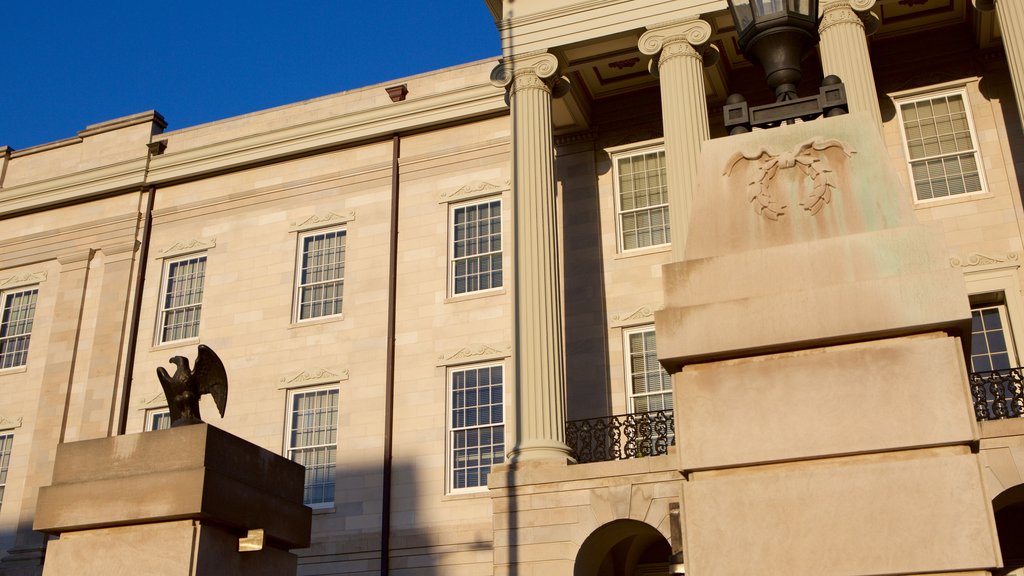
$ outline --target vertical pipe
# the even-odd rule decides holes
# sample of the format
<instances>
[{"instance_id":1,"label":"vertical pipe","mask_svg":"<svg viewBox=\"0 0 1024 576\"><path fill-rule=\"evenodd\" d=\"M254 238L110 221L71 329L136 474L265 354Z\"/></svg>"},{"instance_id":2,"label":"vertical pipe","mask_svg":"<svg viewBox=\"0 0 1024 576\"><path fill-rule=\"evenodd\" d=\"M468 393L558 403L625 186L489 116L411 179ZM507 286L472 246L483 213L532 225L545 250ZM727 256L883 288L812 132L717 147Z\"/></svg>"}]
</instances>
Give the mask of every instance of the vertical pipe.
<instances>
[{"instance_id":1,"label":"vertical pipe","mask_svg":"<svg viewBox=\"0 0 1024 576\"><path fill-rule=\"evenodd\" d=\"M382 488L381 558L380 563L380 575L385 576L389 573L392 466L394 382L396 314L398 228L400 175L399 170L400 136L396 134L393 138L391 218L390 224L391 228L389 254L388 318L387 332L384 453Z\"/></svg>"}]
</instances>

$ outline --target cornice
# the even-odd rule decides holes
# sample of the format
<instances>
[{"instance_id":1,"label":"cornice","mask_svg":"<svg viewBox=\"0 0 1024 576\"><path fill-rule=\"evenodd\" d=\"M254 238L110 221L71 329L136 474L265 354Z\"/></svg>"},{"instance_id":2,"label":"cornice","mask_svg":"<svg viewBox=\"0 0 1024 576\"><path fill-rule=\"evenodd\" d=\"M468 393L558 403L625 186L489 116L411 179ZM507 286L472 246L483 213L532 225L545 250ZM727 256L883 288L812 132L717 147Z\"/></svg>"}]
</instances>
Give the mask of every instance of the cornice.
<instances>
[{"instance_id":1,"label":"cornice","mask_svg":"<svg viewBox=\"0 0 1024 576\"><path fill-rule=\"evenodd\" d=\"M512 356L512 348L511 344L492 345L480 344L471 344L458 349L443 353L438 357L436 365L439 367L444 367L472 363L485 362L503 359Z\"/></svg>"},{"instance_id":2,"label":"cornice","mask_svg":"<svg viewBox=\"0 0 1024 576\"><path fill-rule=\"evenodd\" d=\"M3 290L43 283L47 278L47 270L40 270L16 274L9 277L0 277L0 290Z\"/></svg>"},{"instance_id":3,"label":"cornice","mask_svg":"<svg viewBox=\"0 0 1024 576\"><path fill-rule=\"evenodd\" d=\"M197 252L206 251L216 247L216 238L194 238L192 239L179 241L162 250L159 250L153 260L160 260Z\"/></svg>"},{"instance_id":4,"label":"cornice","mask_svg":"<svg viewBox=\"0 0 1024 576\"><path fill-rule=\"evenodd\" d=\"M0 431L15 429L21 427L23 423L23 417L0 416Z\"/></svg>"},{"instance_id":5,"label":"cornice","mask_svg":"<svg viewBox=\"0 0 1024 576\"><path fill-rule=\"evenodd\" d=\"M612 316L609 323L609 327L628 327L650 323L654 321L654 313L655 307L651 305L643 305L628 313L619 313Z\"/></svg>"},{"instance_id":6,"label":"cornice","mask_svg":"<svg viewBox=\"0 0 1024 576\"><path fill-rule=\"evenodd\" d=\"M291 125L275 130L175 152L172 146L160 156L152 157L149 183L158 184L236 168L248 164L265 162L317 150L386 137L398 132L490 114L505 112L503 91L487 83L480 83L470 87L403 102L399 107L392 103L367 110L338 115L307 123ZM175 139L171 134L169 141L172 145Z\"/></svg>"},{"instance_id":7,"label":"cornice","mask_svg":"<svg viewBox=\"0 0 1024 576\"><path fill-rule=\"evenodd\" d=\"M107 194L133 187L141 187L145 181L146 157L136 159L81 171L66 175L0 189L0 216L42 208L57 204L83 200L91 196Z\"/></svg>"},{"instance_id":8,"label":"cornice","mask_svg":"<svg viewBox=\"0 0 1024 576\"><path fill-rule=\"evenodd\" d=\"M478 180L466 184L454 190L450 190L441 194L438 203L444 204L500 194L509 190L511 186L509 181L497 182L480 181Z\"/></svg>"},{"instance_id":9,"label":"cornice","mask_svg":"<svg viewBox=\"0 0 1024 576\"><path fill-rule=\"evenodd\" d=\"M344 224L354 220L356 216L355 212L350 210L340 213L341 214L332 211L320 214L315 214L299 221L292 222L289 230L292 232L301 232L331 226Z\"/></svg>"},{"instance_id":10,"label":"cornice","mask_svg":"<svg viewBox=\"0 0 1024 576\"><path fill-rule=\"evenodd\" d=\"M289 373L279 378L279 384L278 389L288 389L295 388L346 381L349 379L349 369L337 369L315 368L317 369L303 370L293 373Z\"/></svg>"}]
</instances>

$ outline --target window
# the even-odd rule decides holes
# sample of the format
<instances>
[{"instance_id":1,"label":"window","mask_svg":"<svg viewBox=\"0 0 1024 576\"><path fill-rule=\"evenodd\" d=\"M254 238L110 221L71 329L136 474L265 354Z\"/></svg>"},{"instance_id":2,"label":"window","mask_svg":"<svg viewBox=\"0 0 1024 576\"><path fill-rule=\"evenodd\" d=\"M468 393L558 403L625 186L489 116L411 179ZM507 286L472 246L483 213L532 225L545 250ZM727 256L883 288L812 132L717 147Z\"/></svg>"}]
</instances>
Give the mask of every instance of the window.
<instances>
[{"instance_id":1,"label":"window","mask_svg":"<svg viewBox=\"0 0 1024 576\"><path fill-rule=\"evenodd\" d=\"M456 369L450 372L451 411L450 430L450 491L485 487L491 467L504 461L503 374L503 365L490 365Z\"/></svg>"},{"instance_id":2,"label":"window","mask_svg":"<svg viewBox=\"0 0 1024 576\"><path fill-rule=\"evenodd\" d=\"M0 508L2 506L6 483L7 475L14 437L13 433L0 433Z\"/></svg>"},{"instance_id":3,"label":"window","mask_svg":"<svg viewBox=\"0 0 1024 576\"><path fill-rule=\"evenodd\" d=\"M346 234L344 230L314 232L300 237L295 317L298 321L341 314L345 267Z\"/></svg>"},{"instance_id":4,"label":"window","mask_svg":"<svg viewBox=\"0 0 1024 576\"><path fill-rule=\"evenodd\" d=\"M964 89L898 102L910 172L917 201L924 201L983 191L983 182L973 125Z\"/></svg>"},{"instance_id":5,"label":"window","mask_svg":"<svg viewBox=\"0 0 1024 576\"><path fill-rule=\"evenodd\" d=\"M287 441L287 457L305 467L304 504L315 508L332 506L334 502L339 390L334 388L292 392L289 399L290 411Z\"/></svg>"},{"instance_id":6,"label":"window","mask_svg":"<svg viewBox=\"0 0 1024 576\"><path fill-rule=\"evenodd\" d=\"M206 262L206 256L202 255L168 262L166 267L164 288L162 294L159 343L196 338L199 330Z\"/></svg>"},{"instance_id":7,"label":"window","mask_svg":"<svg viewBox=\"0 0 1024 576\"><path fill-rule=\"evenodd\" d=\"M149 410L146 414L146 420L145 431L151 431L162 430L170 428L171 420L169 410L165 409L158 409L156 410Z\"/></svg>"},{"instance_id":8,"label":"window","mask_svg":"<svg viewBox=\"0 0 1024 576\"><path fill-rule=\"evenodd\" d=\"M971 296L972 326L971 372L982 372L1007 369L1018 366L1012 339L1006 305L1001 293Z\"/></svg>"},{"instance_id":9,"label":"window","mask_svg":"<svg viewBox=\"0 0 1024 576\"><path fill-rule=\"evenodd\" d=\"M31 333L36 306L38 291L37 287L18 291L0 292L0 369L14 368L26 365Z\"/></svg>"},{"instance_id":10,"label":"window","mask_svg":"<svg viewBox=\"0 0 1024 576\"><path fill-rule=\"evenodd\" d=\"M653 327L646 327L625 332L628 358L627 367L631 412L636 413L673 409L671 376L662 368L657 358L655 332Z\"/></svg>"},{"instance_id":11,"label":"window","mask_svg":"<svg viewBox=\"0 0 1024 576\"><path fill-rule=\"evenodd\" d=\"M664 150L649 150L615 157L615 179L618 187L617 194L617 203L620 249L626 251L671 243L665 161Z\"/></svg>"},{"instance_id":12,"label":"window","mask_svg":"<svg viewBox=\"0 0 1024 576\"><path fill-rule=\"evenodd\" d=\"M501 217L501 200L489 200L484 202L455 206L452 210L452 245L451 249L452 289L453 296L503 287Z\"/></svg>"}]
</instances>

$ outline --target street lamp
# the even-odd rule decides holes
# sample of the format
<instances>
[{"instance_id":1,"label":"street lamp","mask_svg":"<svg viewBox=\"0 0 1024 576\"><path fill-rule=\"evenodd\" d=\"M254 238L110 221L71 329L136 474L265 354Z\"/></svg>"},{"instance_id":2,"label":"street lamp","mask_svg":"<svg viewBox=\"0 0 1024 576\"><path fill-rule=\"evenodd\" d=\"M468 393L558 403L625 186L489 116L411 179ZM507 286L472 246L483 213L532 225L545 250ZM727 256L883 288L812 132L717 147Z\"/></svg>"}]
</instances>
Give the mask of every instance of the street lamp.
<instances>
[{"instance_id":1,"label":"street lamp","mask_svg":"<svg viewBox=\"0 0 1024 576\"><path fill-rule=\"evenodd\" d=\"M818 0L728 0L729 8L737 31L739 47L747 59L760 65L765 71L767 83L776 95L776 103L757 107L748 107L745 98L738 94L730 95L723 109L726 127L730 134L746 132L753 127L774 127L784 122L791 123L797 119L808 120L824 115L829 116L845 113L847 109L845 89L838 77L829 76L824 79L818 95L801 98L797 96L797 88L802 76L800 64L818 42Z\"/></svg>"}]
</instances>

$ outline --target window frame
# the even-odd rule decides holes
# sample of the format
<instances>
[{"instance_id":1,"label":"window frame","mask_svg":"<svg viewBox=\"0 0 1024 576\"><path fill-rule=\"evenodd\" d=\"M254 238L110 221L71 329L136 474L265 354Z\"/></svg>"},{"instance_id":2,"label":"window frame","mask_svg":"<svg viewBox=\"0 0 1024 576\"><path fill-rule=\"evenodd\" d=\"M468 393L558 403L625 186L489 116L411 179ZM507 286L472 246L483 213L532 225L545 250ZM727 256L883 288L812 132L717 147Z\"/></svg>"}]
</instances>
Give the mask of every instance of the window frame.
<instances>
[{"instance_id":1,"label":"window frame","mask_svg":"<svg viewBox=\"0 0 1024 576\"><path fill-rule=\"evenodd\" d=\"M309 448L334 447L334 461L329 464L329 468L333 477L334 490L330 495L330 501L314 502L306 502L307 482L308 478L304 478L304 487L303 504L315 510L320 509L333 509L337 501L337 465L340 429L340 412L341 408L340 383L289 389L287 390L284 428L283 457L298 463L293 456L293 452ZM295 410L295 397L307 394L315 394L325 392L335 395L336 399L334 414L334 444L329 443L304 446L294 446L292 442L293 422Z\"/></svg>"},{"instance_id":2,"label":"window frame","mask_svg":"<svg viewBox=\"0 0 1024 576\"><path fill-rule=\"evenodd\" d=\"M209 262L208 253L204 251L183 254L165 258L163 262L158 305L157 323L155 333L155 345L159 345L183 343L198 341L201 327L202 309L206 294L206 285L207 269ZM166 315L170 309L165 306L170 280L170 272L173 265L191 260L198 260L203 259L203 269L201 295L198 304L190 305L196 307L199 312L199 318L195 324L195 335L176 339L164 340L165 320Z\"/></svg>"},{"instance_id":3,"label":"window frame","mask_svg":"<svg viewBox=\"0 0 1024 576\"><path fill-rule=\"evenodd\" d=\"M615 217L616 247L619 254L632 254L669 249L672 244L672 230L667 183L668 166L664 166L664 174L666 194L664 203L627 211L622 208L622 187L620 179L619 163L622 159L654 153L660 153L665 160L665 147L663 141L633 144L628 147L609 149L612 167L613 204ZM667 238L665 242L632 248L626 248L625 243L623 217L628 212L636 212L661 207L665 208Z\"/></svg>"},{"instance_id":4,"label":"window frame","mask_svg":"<svg viewBox=\"0 0 1024 576\"><path fill-rule=\"evenodd\" d=\"M9 341L24 338L25 342L22 362L8 366L3 365L4 354L0 354L0 372L20 370L27 367L31 342L31 338L35 322L35 315L38 309L39 297L39 285L25 285L0 291L0 335L7 324L3 321L8 309L7 301L9 297L32 293L34 298L30 305L31 313L27 319L27 332L9 336L0 336L0 352L4 351L3 344Z\"/></svg>"},{"instance_id":5,"label":"window frame","mask_svg":"<svg viewBox=\"0 0 1024 576\"><path fill-rule=\"evenodd\" d=\"M13 450L15 435L14 430L0 430L0 512L2 512L3 502L5 494L10 465L10 461Z\"/></svg>"},{"instance_id":6,"label":"window frame","mask_svg":"<svg viewBox=\"0 0 1024 576\"><path fill-rule=\"evenodd\" d=\"M322 284L340 281L341 285L342 297L338 312L334 313L306 318L300 318L302 289L307 286L301 283L303 268L302 264L305 253L303 244L306 238L322 234L339 233L344 237L344 243L342 269L344 270L347 265L348 239L347 226L333 226L332 227L303 230L297 233L294 284L292 300L292 323L299 324L343 318L344 314L344 297L345 279L346 275L343 271L341 279L333 279Z\"/></svg>"},{"instance_id":7,"label":"window frame","mask_svg":"<svg viewBox=\"0 0 1024 576\"><path fill-rule=\"evenodd\" d=\"M169 409L165 407L161 408L148 409L145 412L144 432L150 432L160 430L169 429L171 421ZM162 427L160 426L160 422L166 421L168 426Z\"/></svg>"},{"instance_id":8,"label":"window frame","mask_svg":"<svg viewBox=\"0 0 1024 576\"><path fill-rule=\"evenodd\" d=\"M503 361L451 366L446 369L446 448L445 483L447 495L470 494L484 492L488 489L486 480L476 486L455 487L456 470L456 434L461 431L473 429L479 430L486 428L494 429L500 427L502 436L500 461L492 461L487 468L485 478L490 474L494 466L507 462L508 431L507 410L507 369ZM501 371L501 408L502 418L500 423L490 422L484 425L462 426L454 426L453 421L456 408L454 398L455 392L454 385L455 375L472 370L492 369L498 367ZM480 471L484 466L480 465L475 468ZM496 444L492 441L489 445L493 448Z\"/></svg>"},{"instance_id":9,"label":"window frame","mask_svg":"<svg viewBox=\"0 0 1024 576\"><path fill-rule=\"evenodd\" d=\"M654 324L646 324L622 329L623 355L623 367L625 379L625 390L627 398L627 407L630 414L646 413L652 411L638 412L635 403L637 398L645 396L651 396L667 394L671 400L667 408L663 408L660 410L674 410L674 391L672 387L671 376L668 374L668 383L669 387L667 391L662 391L643 393L635 393L633 386L632 358L634 353L630 344L630 337L635 334L650 332L656 334ZM667 371L659 365L660 372L667 375ZM655 345L654 353L656 358L657 350Z\"/></svg>"},{"instance_id":10,"label":"window frame","mask_svg":"<svg viewBox=\"0 0 1024 576\"><path fill-rule=\"evenodd\" d=\"M968 87L962 83L954 86L943 86L894 95L893 98L907 176L914 206L926 206L930 204L969 199L981 195L987 195L988 189L980 143L974 120ZM921 159L912 160L902 107L907 104L931 100L956 95L960 96L964 105L964 110L972 143L972 153L977 167L980 190L965 192L938 197L920 199L913 171L913 163L929 159L943 158L966 154L967 152L956 152L925 157Z\"/></svg>"},{"instance_id":11,"label":"window frame","mask_svg":"<svg viewBox=\"0 0 1024 576\"><path fill-rule=\"evenodd\" d=\"M1014 335L1013 323L1010 317L1010 311L1005 292L1000 290L987 292L971 294L969 298L972 317L972 338L971 355L968 361L968 372L985 372L1010 369L1020 367ZM986 336L986 353L990 366L988 370L976 370L974 366L974 357L981 356L973 345L974 333L974 313L981 310L995 310L999 318L1000 324L999 330L1004 340L1005 352L1009 366L1005 368L995 368L992 362L992 353L989 349L990 342ZM987 330L984 332L993 332L993 330Z\"/></svg>"},{"instance_id":12,"label":"window frame","mask_svg":"<svg viewBox=\"0 0 1024 576\"><path fill-rule=\"evenodd\" d=\"M448 204L448 240L447 244L448 262L448 297L453 298L461 298L494 293L498 293L505 289L505 274L508 269L506 255L505 204L504 198L501 194L476 197ZM498 242L502 245L499 250L457 259L455 254L456 242L456 211L471 206L489 205L497 202L497 211L499 222ZM486 256L491 256L496 254L501 257L501 281L500 285L460 292L456 292L456 267L459 261Z\"/></svg>"}]
</instances>

